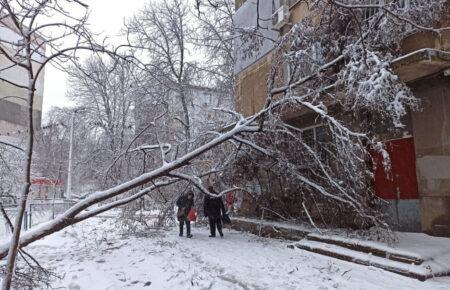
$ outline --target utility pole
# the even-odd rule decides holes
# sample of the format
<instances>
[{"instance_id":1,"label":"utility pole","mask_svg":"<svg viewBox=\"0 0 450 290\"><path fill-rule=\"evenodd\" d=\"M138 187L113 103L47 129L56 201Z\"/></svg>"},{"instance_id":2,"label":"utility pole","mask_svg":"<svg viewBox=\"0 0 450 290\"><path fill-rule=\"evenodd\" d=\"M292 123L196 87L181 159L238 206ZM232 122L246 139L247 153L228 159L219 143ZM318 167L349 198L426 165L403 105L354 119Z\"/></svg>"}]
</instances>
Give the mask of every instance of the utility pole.
<instances>
[{"instance_id":1,"label":"utility pole","mask_svg":"<svg viewBox=\"0 0 450 290\"><path fill-rule=\"evenodd\" d=\"M87 109L84 107L80 107L73 109L70 128L69 150L68 171L67 169L68 175L67 179L66 192L66 198L69 199L71 198L72 176L72 172L73 154L73 147L74 127L75 115L80 112L84 111Z\"/></svg>"},{"instance_id":2,"label":"utility pole","mask_svg":"<svg viewBox=\"0 0 450 290\"><path fill-rule=\"evenodd\" d=\"M71 188L72 182L71 178L72 172L71 174L72 168L73 146L74 125L74 121L76 112L78 110L74 109L72 115L70 131L69 148L69 153L68 168L67 172L68 172L67 182L66 193L66 198L69 199L71 198Z\"/></svg>"}]
</instances>

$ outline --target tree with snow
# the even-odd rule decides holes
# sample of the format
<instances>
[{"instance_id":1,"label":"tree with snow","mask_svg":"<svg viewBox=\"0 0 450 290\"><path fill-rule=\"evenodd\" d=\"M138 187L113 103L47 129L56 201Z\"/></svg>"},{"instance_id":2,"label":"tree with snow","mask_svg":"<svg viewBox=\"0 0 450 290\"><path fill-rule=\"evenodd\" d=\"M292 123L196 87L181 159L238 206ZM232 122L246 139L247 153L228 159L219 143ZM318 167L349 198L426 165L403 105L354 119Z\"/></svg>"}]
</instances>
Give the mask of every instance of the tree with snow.
<instances>
[{"instance_id":1,"label":"tree with snow","mask_svg":"<svg viewBox=\"0 0 450 290\"><path fill-rule=\"evenodd\" d=\"M79 1L32 1L26 5L13 5L8 1L1 1L0 11L13 20L21 38L11 46L17 49L13 54L5 52L12 65L21 67L28 75L28 84L15 84L28 91L29 115L29 135L25 153L23 188L20 198L20 210L15 220L13 237L10 242L0 245L0 257L8 257L7 274L2 288L8 289L11 285L16 257L19 249L60 230L107 211L130 203L148 195L157 194L161 188L188 183L206 195L221 196L246 179L252 168L263 168L283 178L286 184L298 186L295 190L302 198L298 208L314 226L317 222L312 212L317 208L315 199L339 206L352 213L365 225L385 226L368 187L372 175L367 163L370 156L367 151L368 146L383 150L364 124L352 124L347 120L370 113L395 127L401 126L401 119L407 110L417 106L417 101L388 66L395 53L395 38L419 30L440 31L433 28L444 3L438 0L432 5L425 5L425 1L418 0L415 8L401 10L393 4L369 5L380 11L363 24L360 20L360 6L354 2L314 1L310 7L312 15L322 15L319 19L309 16L295 26L277 42L275 62L268 82L266 103L251 117L223 107L215 110L233 119L226 127L222 126L202 132L194 146L190 135L191 120L187 109L185 89L191 67L186 64L183 32L185 27L183 6L170 5L165 0L163 8L150 6L143 18L136 17L128 27L137 36L131 44L132 48L149 47L154 63L143 63L137 54L114 54L115 59L129 61L128 65L135 65L177 93L183 109L183 117L179 120L185 131L184 149L178 151L176 146L157 138L152 143L126 147L126 152L144 148L150 152L155 162L141 172L108 188L88 193L65 213L24 233L20 231L25 206L29 192L34 140L33 114L32 109L36 77L50 61L77 63L74 53L81 50L111 53L103 46L96 44L85 26L87 17L75 18L59 5L84 5ZM324 125L326 144L311 144L303 131L288 123L283 117L285 113L294 110L308 110ZM45 29L52 27L64 28L61 35L49 34L39 46L46 45L50 50L36 71L31 64L36 51L31 41L33 33L45 34ZM223 179L219 194L211 193L204 185L207 179ZM53 13L62 16L67 22L35 22L35 19L44 18ZM165 112L153 115L147 127L164 128L161 117ZM67 36L76 36L77 40L72 47L60 41ZM100 88L113 89L107 78L98 78ZM291 70L288 76L282 68L287 64ZM169 35L161 27L169 24ZM92 116L101 118L102 110ZM243 172L235 171L240 166Z\"/></svg>"}]
</instances>

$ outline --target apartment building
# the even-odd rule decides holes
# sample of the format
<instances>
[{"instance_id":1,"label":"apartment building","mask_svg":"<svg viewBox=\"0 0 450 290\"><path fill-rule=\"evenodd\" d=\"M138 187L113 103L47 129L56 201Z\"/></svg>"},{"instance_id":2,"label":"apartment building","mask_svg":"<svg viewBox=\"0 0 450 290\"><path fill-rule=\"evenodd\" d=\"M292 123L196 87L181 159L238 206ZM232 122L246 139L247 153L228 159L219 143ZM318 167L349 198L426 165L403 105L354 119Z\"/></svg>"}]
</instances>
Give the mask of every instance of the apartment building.
<instances>
[{"instance_id":1,"label":"apartment building","mask_svg":"<svg viewBox=\"0 0 450 290\"><path fill-rule=\"evenodd\" d=\"M422 32L407 36L401 43L402 56L394 60L391 65L400 79L406 83L412 91L421 101L421 111L409 113L406 119L406 126L403 131L395 134L379 132L379 136L384 142L390 154L392 163L392 178L387 176L380 165L376 168L374 185L377 195L389 201L390 205L388 210L398 230L421 231L436 235L450 236L450 30L445 30L439 35L429 32ZM305 0L236 0L235 25L242 28L257 27L263 40L257 52L246 58L239 58L235 67L236 83L235 105L237 110L248 116L259 110L264 104L266 98L267 78L272 67L273 55L273 41L281 36L309 13L309 3ZM307 131L313 138L321 138L320 127L311 126L303 112L299 112L291 117L299 128L310 127ZM448 12L443 14L439 27L450 27L450 5L447 1ZM236 48L238 57L246 49L245 44L237 41ZM377 11L371 8L363 11L364 17L368 17ZM365 0L372 5L384 0ZM410 1L404 0L401 5L410 5Z\"/></svg>"},{"instance_id":2,"label":"apartment building","mask_svg":"<svg viewBox=\"0 0 450 290\"><path fill-rule=\"evenodd\" d=\"M11 61L6 56L0 52L0 136L18 136L27 130L28 118L28 106L26 101L27 95L27 90L16 86L10 83L11 82L24 86L28 86L28 79L26 71L22 68L13 65ZM11 19L7 18L0 18L0 47L8 54L15 55L17 47L13 45L22 39L15 29ZM36 95L34 102L34 117L35 127L39 129L41 122L44 86L44 73L41 73L38 80ZM35 63L34 64L37 68L37 62L42 62L45 54L45 48L43 45L34 56ZM35 39L37 45L43 43L43 40L37 35Z\"/></svg>"}]
</instances>

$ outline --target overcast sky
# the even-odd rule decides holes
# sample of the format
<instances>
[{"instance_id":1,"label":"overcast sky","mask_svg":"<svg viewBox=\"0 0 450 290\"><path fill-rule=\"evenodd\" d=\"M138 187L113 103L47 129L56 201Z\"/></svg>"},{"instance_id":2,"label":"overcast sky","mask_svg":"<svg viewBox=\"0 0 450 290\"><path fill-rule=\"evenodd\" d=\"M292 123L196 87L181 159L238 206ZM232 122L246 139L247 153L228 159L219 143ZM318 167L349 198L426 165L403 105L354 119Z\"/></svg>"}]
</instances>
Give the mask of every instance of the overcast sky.
<instances>
[{"instance_id":1,"label":"overcast sky","mask_svg":"<svg viewBox=\"0 0 450 290\"><path fill-rule=\"evenodd\" d=\"M84 0L83 2L89 5L91 13L89 23L90 21L90 29L96 33L103 33L106 35L117 36L123 24L125 18L130 17L142 7L149 0L128 0L124 1L120 0ZM43 109L45 115L52 106L62 107L70 105L70 104L66 97L66 77L64 73L59 71L51 66L46 67L45 78L44 100Z\"/></svg>"}]
</instances>

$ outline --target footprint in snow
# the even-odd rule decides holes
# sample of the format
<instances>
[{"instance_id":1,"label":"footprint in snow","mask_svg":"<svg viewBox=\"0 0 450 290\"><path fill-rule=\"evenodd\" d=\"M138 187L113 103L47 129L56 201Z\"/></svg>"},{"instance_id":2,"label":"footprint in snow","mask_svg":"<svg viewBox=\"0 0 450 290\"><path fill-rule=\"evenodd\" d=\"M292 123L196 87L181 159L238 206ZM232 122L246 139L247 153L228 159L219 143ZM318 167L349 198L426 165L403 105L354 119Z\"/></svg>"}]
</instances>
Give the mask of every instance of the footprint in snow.
<instances>
[{"instance_id":1,"label":"footprint in snow","mask_svg":"<svg viewBox=\"0 0 450 290\"><path fill-rule=\"evenodd\" d=\"M134 285L139 283L141 281L135 280L137 281L132 281L131 284Z\"/></svg>"}]
</instances>

